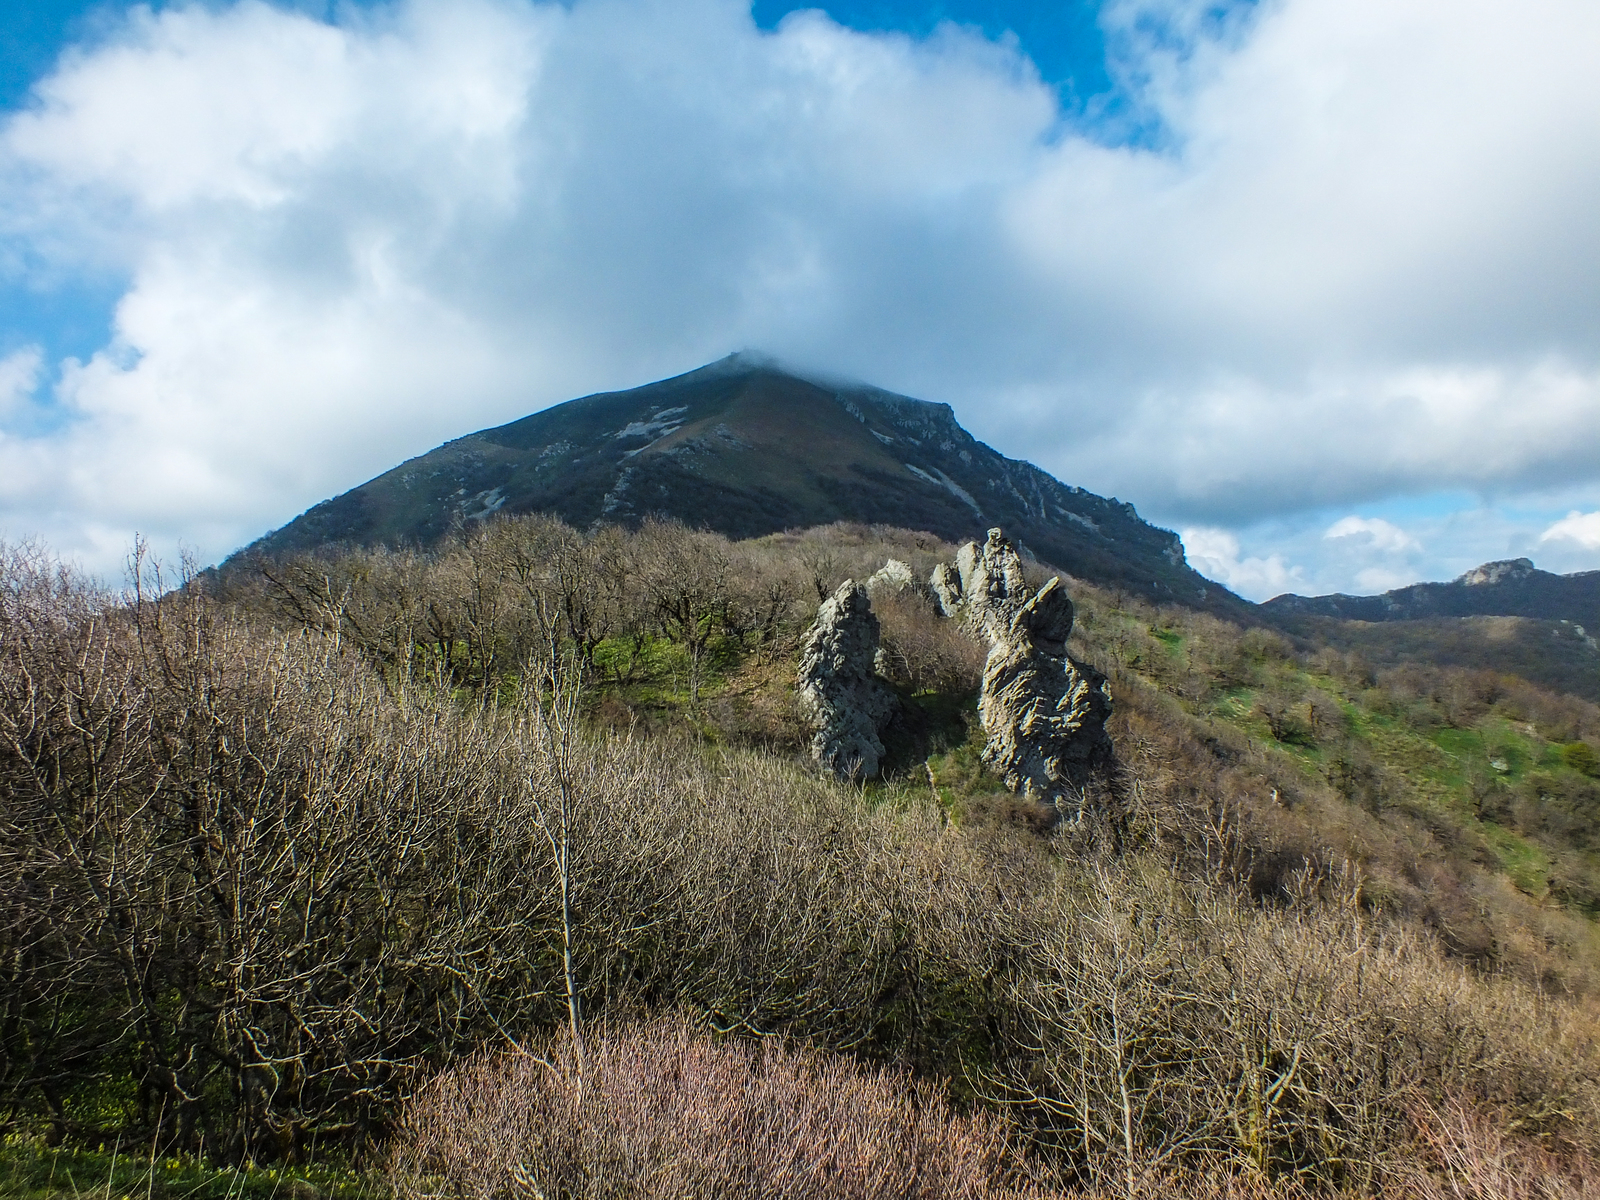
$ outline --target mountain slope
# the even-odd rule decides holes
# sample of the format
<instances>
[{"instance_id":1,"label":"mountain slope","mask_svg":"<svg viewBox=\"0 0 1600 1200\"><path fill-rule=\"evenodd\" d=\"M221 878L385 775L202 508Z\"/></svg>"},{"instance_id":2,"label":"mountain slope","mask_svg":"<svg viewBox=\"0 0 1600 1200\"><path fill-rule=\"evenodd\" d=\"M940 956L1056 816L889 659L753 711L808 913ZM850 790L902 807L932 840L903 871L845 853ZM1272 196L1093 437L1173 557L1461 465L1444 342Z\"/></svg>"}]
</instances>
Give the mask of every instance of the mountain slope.
<instances>
[{"instance_id":1,"label":"mountain slope","mask_svg":"<svg viewBox=\"0 0 1600 1200\"><path fill-rule=\"evenodd\" d=\"M606 520L629 525L658 514L740 538L840 521L889 524L964 540L998 524L1040 557L1079 577L1239 617L1254 608L1188 567L1177 535L1143 522L1131 506L1064 485L1034 465L1006 458L964 431L947 405L916 400L864 385L835 385L801 378L749 356L735 355L685 375L626 391L588 396L445 444L313 509L249 547L245 553L304 550L330 544L428 544L456 525L503 513L548 511L581 528Z\"/></svg>"},{"instance_id":2,"label":"mountain slope","mask_svg":"<svg viewBox=\"0 0 1600 1200\"><path fill-rule=\"evenodd\" d=\"M1304 647L1327 647L1359 655L1376 669L1418 664L1495 671L1519 677L1546 688L1600 703L1600 645L1584 626L1572 622L1510 616L1473 616L1373 622L1308 615L1280 619L1279 626L1297 638Z\"/></svg>"}]
</instances>

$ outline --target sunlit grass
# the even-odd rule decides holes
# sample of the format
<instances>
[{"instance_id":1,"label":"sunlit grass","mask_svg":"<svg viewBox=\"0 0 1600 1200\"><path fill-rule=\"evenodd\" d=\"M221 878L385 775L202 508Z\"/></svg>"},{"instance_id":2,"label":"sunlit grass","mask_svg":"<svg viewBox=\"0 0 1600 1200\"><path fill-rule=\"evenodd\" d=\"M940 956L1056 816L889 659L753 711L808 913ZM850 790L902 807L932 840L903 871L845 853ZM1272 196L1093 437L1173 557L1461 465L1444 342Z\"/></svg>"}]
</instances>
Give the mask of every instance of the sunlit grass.
<instances>
[{"instance_id":1,"label":"sunlit grass","mask_svg":"<svg viewBox=\"0 0 1600 1200\"><path fill-rule=\"evenodd\" d=\"M94 1147L49 1147L37 1138L11 1136L0 1147L0 1195L26 1200L379 1200L391 1193L380 1177L326 1159L304 1167L242 1165L222 1168L187 1155L152 1157L116 1143Z\"/></svg>"}]
</instances>

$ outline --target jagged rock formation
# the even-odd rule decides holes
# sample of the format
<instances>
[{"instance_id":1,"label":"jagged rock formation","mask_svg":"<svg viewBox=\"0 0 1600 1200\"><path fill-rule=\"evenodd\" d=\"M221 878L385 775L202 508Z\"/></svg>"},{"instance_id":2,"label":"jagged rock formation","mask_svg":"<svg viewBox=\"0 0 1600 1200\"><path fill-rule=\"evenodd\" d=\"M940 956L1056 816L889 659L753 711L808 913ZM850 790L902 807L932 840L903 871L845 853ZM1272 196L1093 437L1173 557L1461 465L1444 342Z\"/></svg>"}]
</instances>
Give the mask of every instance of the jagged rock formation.
<instances>
[{"instance_id":1,"label":"jagged rock formation","mask_svg":"<svg viewBox=\"0 0 1600 1200\"><path fill-rule=\"evenodd\" d=\"M1112 745L1104 727L1113 705L1105 676L1065 654L1065 640L1072 623L1071 603L1054 578L1017 612L1007 637L993 644L985 666L979 710L987 738L983 761L1003 776L1009 789L1061 808L1073 808L1072 817L1081 817L1085 787L1112 762Z\"/></svg>"},{"instance_id":2,"label":"jagged rock formation","mask_svg":"<svg viewBox=\"0 0 1600 1200\"><path fill-rule=\"evenodd\" d=\"M843 782L876 777L884 751L880 733L895 708L893 693L874 672L879 640L879 623L872 611L867 587L848 579L820 606L815 623L802 640L797 688L801 712L815 730L811 746L813 758Z\"/></svg>"},{"instance_id":3,"label":"jagged rock formation","mask_svg":"<svg viewBox=\"0 0 1600 1200\"><path fill-rule=\"evenodd\" d=\"M969 542L961 548L955 564L937 567L930 581L947 615L963 620L972 631L990 641L978 710L988 740L982 758L1016 792L1069 811L1074 821L1082 819L1085 791L1092 780L1112 763L1113 750L1104 725L1111 712L1111 697L1104 675L1066 655L1074 617L1073 606L1058 578L1053 578L1035 593L1027 586L1020 557L1000 529L990 529L984 546Z\"/></svg>"},{"instance_id":4,"label":"jagged rock formation","mask_svg":"<svg viewBox=\"0 0 1600 1200\"><path fill-rule=\"evenodd\" d=\"M934 569L930 582L945 615L964 621L971 633L993 644L1008 636L1011 620L1017 608L1026 601L1028 590L1020 557L999 528L989 529L985 544L981 548L974 542L967 542L959 548L955 565L941 564Z\"/></svg>"}]
</instances>

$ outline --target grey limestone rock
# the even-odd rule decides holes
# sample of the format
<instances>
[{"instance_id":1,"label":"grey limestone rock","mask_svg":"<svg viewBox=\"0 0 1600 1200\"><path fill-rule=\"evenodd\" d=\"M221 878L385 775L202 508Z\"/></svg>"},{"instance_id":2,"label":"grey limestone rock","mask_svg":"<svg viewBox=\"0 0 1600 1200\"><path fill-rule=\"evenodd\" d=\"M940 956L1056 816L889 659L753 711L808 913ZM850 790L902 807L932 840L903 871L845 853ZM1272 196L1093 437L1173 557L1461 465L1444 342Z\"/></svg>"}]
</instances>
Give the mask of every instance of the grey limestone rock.
<instances>
[{"instance_id":1,"label":"grey limestone rock","mask_svg":"<svg viewBox=\"0 0 1600 1200\"><path fill-rule=\"evenodd\" d=\"M1018 612L1014 635L993 644L986 662L979 705L980 716L987 738L982 758L1012 790L1068 811L1074 819L1081 816L1085 788L1113 762L1113 747L1104 726L1113 709L1106 677L1065 654L1064 640L1052 636L1061 628L1035 629L1027 624L1027 609Z\"/></svg>"},{"instance_id":2,"label":"grey limestone rock","mask_svg":"<svg viewBox=\"0 0 1600 1200\"><path fill-rule=\"evenodd\" d=\"M1027 589L1020 557L1001 529L990 529L983 546L970 541L959 548L955 565L942 564L934 569L930 583L946 615L960 618L973 634L991 643L1005 636L1015 608L1027 598Z\"/></svg>"},{"instance_id":3,"label":"grey limestone rock","mask_svg":"<svg viewBox=\"0 0 1600 1200\"><path fill-rule=\"evenodd\" d=\"M963 592L959 573L955 565L949 564L937 564L933 570L930 580L930 586L937 600L944 616L958 620L961 616Z\"/></svg>"},{"instance_id":4,"label":"grey limestone rock","mask_svg":"<svg viewBox=\"0 0 1600 1200\"><path fill-rule=\"evenodd\" d=\"M895 558L888 558L884 565L868 578L865 585L869 593L874 596L899 592L913 586L914 578L908 564Z\"/></svg>"},{"instance_id":5,"label":"grey limestone rock","mask_svg":"<svg viewBox=\"0 0 1600 1200\"><path fill-rule=\"evenodd\" d=\"M814 759L843 781L876 777L884 750L880 734L894 709L894 695L874 671L879 640L879 621L872 611L867 587L847 579L820 607L815 622L802 641L797 687L800 710L814 730L811 748Z\"/></svg>"},{"instance_id":6,"label":"grey limestone rock","mask_svg":"<svg viewBox=\"0 0 1600 1200\"><path fill-rule=\"evenodd\" d=\"M979 701L979 713L987 739L982 759L1015 791L1082 816L1085 788L1113 762L1113 748L1104 726L1111 712L1111 697L1105 676L1067 655L1066 645L1073 626L1074 609L1059 578L1053 578L1035 593L1027 586L1020 557L1000 529L991 529L983 546L970 542L961 548L955 564L936 568L931 583L947 615L955 616L990 644Z\"/></svg>"}]
</instances>

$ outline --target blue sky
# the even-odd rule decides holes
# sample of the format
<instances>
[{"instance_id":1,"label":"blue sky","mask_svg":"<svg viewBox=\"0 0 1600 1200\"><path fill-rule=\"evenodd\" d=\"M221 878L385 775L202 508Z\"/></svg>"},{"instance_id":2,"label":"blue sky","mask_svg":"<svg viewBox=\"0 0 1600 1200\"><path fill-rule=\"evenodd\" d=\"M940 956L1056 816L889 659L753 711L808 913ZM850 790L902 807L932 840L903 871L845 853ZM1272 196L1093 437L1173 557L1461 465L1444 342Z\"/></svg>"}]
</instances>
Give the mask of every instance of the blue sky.
<instances>
[{"instance_id":1,"label":"blue sky","mask_svg":"<svg viewBox=\"0 0 1600 1200\"><path fill-rule=\"evenodd\" d=\"M7 248L24 261L12 261L0 276L0 355L6 355L33 343L45 347L52 361L71 354L86 357L107 340L112 308L121 291L121 280L55 276L38 261L29 263L26 248L13 245ZM30 87L52 69L62 50L90 28L89 5L65 0L12 0L0 25L0 109L13 110L25 104Z\"/></svg>"},{"instance_id":2,"label":"blue sky","mask_svg":"<svg viewBox=\"0 0 1600 1200\"><path fill-rule=\"evenodd\" d=\"M925 38L943 21L976 28L993 41L1013 35L1045 81L1057 86L1069 108L1079 109L1093 99L1113 92L1113 81L1106 63L1105 40L1098 21L1100 5L1079 0L1061 0L1057 3L1020 3L1013 0L960 0L950 3L897 3L890 0L853 0L847 3L820 6L837 22L863 32L894 31ZM771 29L789 12L808 6L788 4L783 0L756 0L751 9L758 26Z\"/></svg>"},{"instance_id":3,"label":"blue sky","mask_svg":"<svg viewBox=\"0 0 1600 1200\"><path fill-rule=\"evenodd\" d=\"M1554 570L1600 569L1600 103L1600 12L1587 0L1325 0L899 4L859 0L818 11L744 0L372 0L356 4L212 0L204 5L18 4L0 26L0 537L39 536L98 571L114 571L135 531L210 560L438 441L590 391L661 378L743 347L947 403L982 439L1181 531L1195 565L1243 593L1372 591L1518 554Z\"/></svg>"},{"instance_id":4,"label":"blue sky","mask_svg":"<svg viewBox=\"0 0 1600 1200\"><path fill-rule=\"evenodd\" d=\"M1110 97L1115 87L1106 62L1105 37L1098 21L1100 5L1079 0L1061 0L1057 3L1032 3L1015 0L956 0L931 4L890 0L856 0L828 5L795 5L782 0L755 0L750 11L759 28L772 30L789 12L809 7L823 8L838 23L863 32L899 32L923 39L944 22L974 28L993 40L1013 35L1044 79L1059 89L1068 110L1080 110L1096 97ZM0 107L13 108L24 102L31 86L50 71L61 51L70 46L106 35L131 5L115 0L12 0L4 23L0 23ZM308 1L285 7L326 18L337 15L339 6ZM146 5L156 9L173 6L157 2ZM366 0L356 7L372 7L372 0Z\"/></svg>"},{"instance_id":5,"label":"blue sky","mask_svg":"<svg viewBox=\"0 0 1600 1200\"><path fill-rule=\"evenodd\" d=\"M50 70L59 52L73 37L88 6L68 0L35 0L8 5L5 22L0 22L0 104L13 107L23 100L29 87Z\"/></svg>"}]
</instances>

